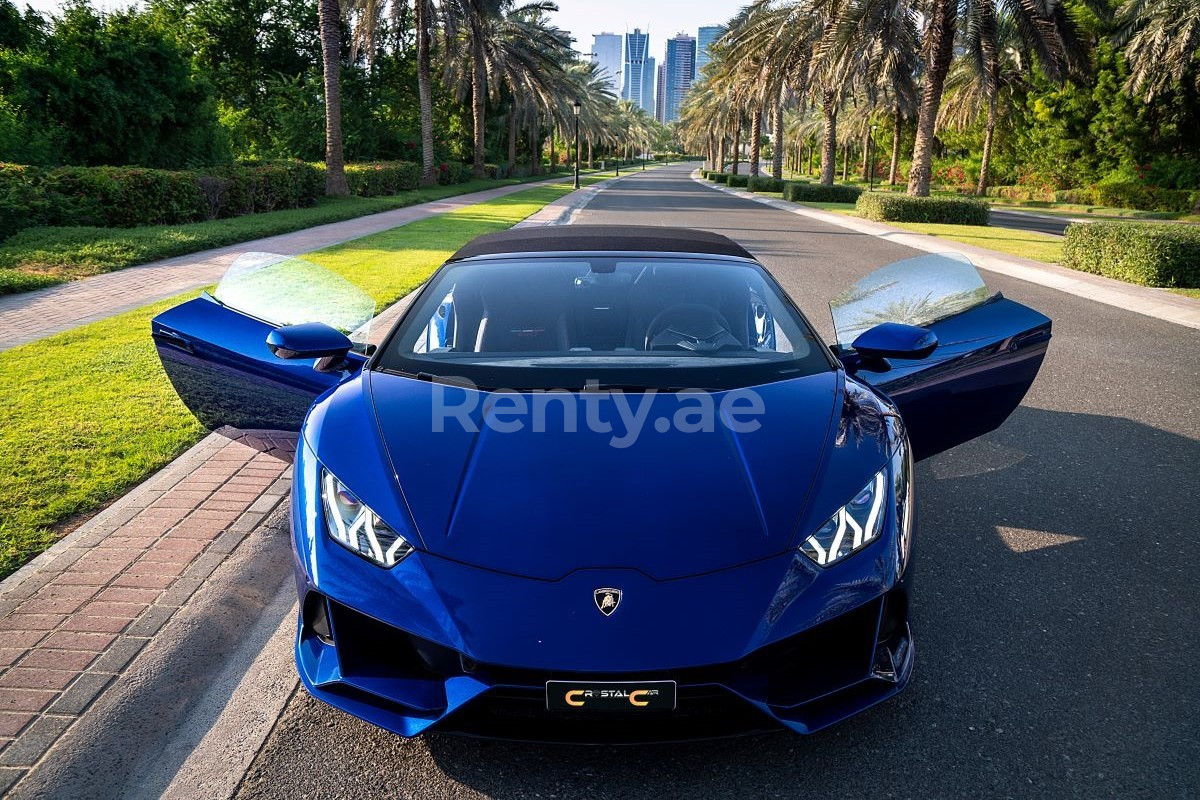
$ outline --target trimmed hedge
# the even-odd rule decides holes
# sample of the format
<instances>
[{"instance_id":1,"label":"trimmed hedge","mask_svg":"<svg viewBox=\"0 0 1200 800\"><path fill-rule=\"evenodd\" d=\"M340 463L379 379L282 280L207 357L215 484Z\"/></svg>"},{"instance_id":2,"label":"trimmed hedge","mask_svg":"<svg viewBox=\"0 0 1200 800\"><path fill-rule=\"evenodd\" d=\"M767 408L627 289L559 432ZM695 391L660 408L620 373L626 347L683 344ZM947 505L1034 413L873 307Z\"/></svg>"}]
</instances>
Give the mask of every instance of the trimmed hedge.
<instances>
[{"instance_id":1,"label":"trimmed hedge","mask_svg":"<svg viewBox=\"0 0 1200 800\"><path fill-rule=\"evenodd\" d=\"M770 176L757 176L750 178L748 184L748 189L753 192L782 192L784 188L784 181Z\"/></svg>"},{"instance_id":2,"label":"trimmed hedge","mask_svg":"<svg viewBox=\"0 0 1200 800\"><path fill-rule=\"evenodd\" d=\"M862 193L861 188L845 185L832 185L795 181L786 181L783 190L785 200L796 202L839 202L854 203Z\"/></svg>"},{"instance_id":3,"label":"trimmed hedge","mask_svg":"<svg viewBox=\"0 0 1200 800\"><path fill-rule=\"evenodd\" d=\"M1200 228L1188 225L1163 223L1111 222L1072 223L1067 229L1063 246L1062 266L1142 285L1163 287L1200 288Z\"/></svg>"},{"instance_id":4,"label":"trimmed hedge","mask_svg":"<svg viewBox=\"0 0 1200 800\"><path fill-rule=\"evenodd\" d=\"M1152 187L1132 182L1113 183L1098 183L1092 190L1097 205L1115 207L1164 212L1189 212L1200 205L1200 192Z\"/></svg>"},{"instance_id":5,"label":"trimmed hedge","mask_svg":"<svg viewBox=\"0 0 1200 800\"><path fill-rule=\"evenodd\" d=\"M859 216L878 221L913 222L987 226L989 221L989 205L984 201L971 198L915 197L895 194L867 192L860 195L856 203L856 211Z\"/></svg>"},{"instance_id":6,"label":"trimmed hedge","mask_svg":"<svg viewBox=\"0 0 1200 800\"><path fill-rule=\"evenodd\" d=\"M346 175L351 194L364 197L394 195L401 192L418 188L420 177L420 167L412 162L397 161L360 164L348 164L345 168Z\"/></svg>"},{"instance_id":7,"label":"trimmed hedge","mask_svg":"<svg viewBox=\"0 0 1200 800\"><path fill-rule=\"evenodd\" d=\"M746 188L748 185L749 176L742 174L730 174L727 179L727 183L730 187L739 188Z\"/></svg>"},{"instance_id":8,"label":"trimmed hedge","mask_svg":"<svg viewBox=\"0 0 1200 800\"><path fill-rule=\"evenodd\" d=\"M709 172L708 178L713 181L719 183L727 183L731 173L725 172Z\"/></svg>"},{"instance_id":9,"label":"trimmed hedge","mask_svg":"<svg viewBox=\"0 0 1200 800\"><path fill-rule=\"evenodd\" d=\"M1060 202L1093 206L1102 206L1160 212L1186 213L1200 209L1200 191L1158 188L1130 181L1122 182L1100 183L1087 188L1055 190L1013 186L998 186L989 188L987 195L1017 201Z\"/></svg>"},{"instance_id":10,"label":"trimmed hedge","mask_svg":"<svg viewBox=\"0 0 1200 800\"><path fill-rule=\"evenodd\" d=\"M24 228L44 226L131 227L143 225L180 224L310 206L324 194L324 165L292 161L241 164L200 170L173 171L131 167L65 167L49 169L0 163L0 241ZM387 196L418 188L419 168L415 163L398 161L346 165L346 174L351 193L360 196ZM471 167L453 162L439 168L439 183L460 183L471 179Z\"/></svg>"}]
</instances>

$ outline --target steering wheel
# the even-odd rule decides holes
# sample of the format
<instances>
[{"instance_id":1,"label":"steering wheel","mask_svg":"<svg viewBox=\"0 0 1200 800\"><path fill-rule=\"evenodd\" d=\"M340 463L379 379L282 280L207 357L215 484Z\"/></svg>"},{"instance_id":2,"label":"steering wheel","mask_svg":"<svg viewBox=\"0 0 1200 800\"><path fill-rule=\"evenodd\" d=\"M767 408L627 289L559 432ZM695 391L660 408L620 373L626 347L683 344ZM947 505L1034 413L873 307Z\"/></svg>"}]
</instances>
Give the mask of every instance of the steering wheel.
<instances>
[{"instance_id":1,"label":"steering wheel","mask_svg":"<svg viewBox=\"0 0 1200 800\"><path fill-rule=\"evenodd\" d=\"M655 316L648 325L645 340L645 350L678 349L699 352L710 352L728 348L742 349L744 345L730 332L727 320L715 309L706 305L691 303L682 303L668 307Z\"/></svg>"}]
</instances>

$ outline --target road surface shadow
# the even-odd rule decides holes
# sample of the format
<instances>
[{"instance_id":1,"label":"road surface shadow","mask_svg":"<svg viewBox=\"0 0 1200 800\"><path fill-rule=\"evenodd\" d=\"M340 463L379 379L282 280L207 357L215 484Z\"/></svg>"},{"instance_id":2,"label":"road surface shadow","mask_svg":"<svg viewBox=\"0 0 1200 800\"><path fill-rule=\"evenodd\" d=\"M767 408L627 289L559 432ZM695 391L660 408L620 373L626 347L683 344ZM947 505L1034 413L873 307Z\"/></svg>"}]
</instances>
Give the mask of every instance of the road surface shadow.
<instances>
[{"instance_id":1,"label":"road surface shadow","mask_svg":"<svg viewBox=\"0 0 1200 800\"><path fill-rule=\"evenodd\" d=\"M992 795L1193 796L1200 790L1200 711L1195 680L1197 600L1195 579L1200 563L1195 521L1200 515L1200 442L1125 419L1020 408L1000 431L920 464L920 499L913 611L918 666L911 687L896 700L813 737L781 735L682 745L589 748L488 742L441 735L426 736L429 752L446 777L484 794L501 797L745 795L764 796Z\"/></svg>"}]
</instances>

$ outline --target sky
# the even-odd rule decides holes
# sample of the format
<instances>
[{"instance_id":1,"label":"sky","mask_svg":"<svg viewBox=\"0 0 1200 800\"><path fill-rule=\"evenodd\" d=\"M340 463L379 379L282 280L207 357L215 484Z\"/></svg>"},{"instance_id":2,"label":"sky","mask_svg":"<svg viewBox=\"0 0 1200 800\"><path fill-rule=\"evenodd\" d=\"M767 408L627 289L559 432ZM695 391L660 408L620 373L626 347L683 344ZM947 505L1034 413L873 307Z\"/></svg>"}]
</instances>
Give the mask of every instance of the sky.
<instances>
[{"instance_id":1,"label":"sky","mask_svg":"<svg viewBox=\"0 0 1200 800\"><path fill-rule=\"evenodd\" d=\"M650 55L661 58L665 48L666 40L681 32L694 36L700 26L722 24L735 14L748 0L557 0L560 10L552 16L557 26L572 33L576 40L576 49L584 53L591 49L592 35L606 31L621 34L638 27L650 33Z\"/></svg>"},{"instance_id":2,"label":"sky","mask_svg":"<svg viewBox=\"0 0 1200 800\"><path fill-rule=\"evenodd\" d=\"M560 10L553 16L558 27L571 32L576 40L576 49L583 53L591 50L592 34L608 31L621 34L638 26L650 34L650 54L661 59L666 40L681 31L694 37L699 26L724 23L748 0L557 0ZM19 8L28 4L39 10L56 12L62 0L15 0ZM91 0L94 6L105 9L119 8L131 4L131 0Z\"/></svg>"}]
</instances>

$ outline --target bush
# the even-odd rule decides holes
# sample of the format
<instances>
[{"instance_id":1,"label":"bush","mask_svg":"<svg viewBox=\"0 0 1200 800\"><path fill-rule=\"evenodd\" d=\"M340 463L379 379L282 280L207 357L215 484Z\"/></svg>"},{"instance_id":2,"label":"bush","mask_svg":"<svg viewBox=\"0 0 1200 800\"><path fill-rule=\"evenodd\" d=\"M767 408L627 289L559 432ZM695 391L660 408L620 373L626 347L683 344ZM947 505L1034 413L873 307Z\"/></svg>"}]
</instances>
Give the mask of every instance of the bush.
<instances>
[{"instance_id":1,"label":"bush","mask_svg":"<svg viewBox=\"0 0 1200 800\"><path fill-rule=\"evenodd\" d=\"M0 240L6 238L22 228L44 223L47 213L47 198L41 188L44 171L38 167L0 163Z\"/></svg>"},{"instance_id":2,"label":"bush","mask_svg":"<svg viewBox=\"0 0 1200 800\"><path fill-rule=\"evenodd\" d=\"M989 205L981 200L969 198L915 197L888 193L862 193L856 202L856 211L860 217L880 221L912 222L987 226L988 222Z\"/></svg>"},{"instance_id":3,"label":"bush","mask_svg":"<svg viewBox=\"0 0 1200 800\"><path fill-rule=\"evenodd\" d=\"M862 193L861 189L857 187L844 185L827 185L816 183L793 181L787 181L784 185L784 199L794 202L843 202L850 203L855 202Z\"/></svg>"},{"instance_id":4,"label":"bush","mask_svg":"<svg viewBox=\"0 0 1200 800\"><path fill-rule=\"evenodd\" d=\"M1111 222L1073 223L1067 229L1064 242L1062 265L1070 268L1147 286L1200 288L1200 228L1166 223Z\"/></svg>"},{"instance_id":5,"label":"bush","mask_svg":"<svg viewBox=\"0 0 1200 800\"><path fill-rule=\"evenodd\" d=\"M748 176L743 174L730 174L727 178L726 183L731 187L740 188L744 188L748 186Z\"/></svg>"},{"instance_id":6,"label":"bush","mask_svg":"<svg viewBox=\"0 0 1200 800\"><path fill-rule=\"evenodd\" d=\"M710 180L719 183L727 183L731 173L723 172L710 172L708 176Z\"/></svg>"},{"instance_id":7,"label":"bush","mask_svg":"<svg viewBox=\"0 0 1200 800\"><path fill-rule=\"evenodd\" d=\"M1089 188L1078 189L1058 190L1053 193L1053 198L1055 202L1067 203L1081 205L1097 205L1094 190Z\"/></svg>"},{"instance_id":8,"label":"bush","mask_svg":"<svg viewBox=\"0 0 1200 800\"><path fill-rule=\"evenodd\" d=\"M473 169L471 165L461 162L453 161L439 163L437 170L438 184L445 185L464 183L470 181L473 176Z\"/></svg>"},{"instance_id":9,"label":"bush","mask_svg":"<svg viewBox=\"0 0 1200 800\"><path fill-rule=\"evenodd\" d=\"M750 178L748 184L748 189L753 192L783 192L784 182L785 181L768 176L757 176Z\"/></svg>"},{"instance_id":10,"label":"bush","mask_svg":"<svg viewBox=\"0 0 1200 800\"><path fill-rule=\"evenodd\" d=\"M1051 202L1055 200L1053 188L1045 188L1022 186L990 186L987 191L987 196L998 197L1015 201L1030 201Z\"/></svg>"},{"instance_id":11,"label":"bush","mask_svg":"<svg viewBox=\"0 0 1200 800\"><path fill-rule=\"evenodd\" d=\"M131 167L67 167L48 169L0 163L0 240L22 229L43 226L132 227L142 225L182 224L252 213L311 206L324 192L323 167L296 161L252 163L204 170L173 171ZM371 180L380 181L372 171ZM348 167L348 176L357 167Z\"/></svg>"},{"instance_id":12,"label":"bush","mask_svg":"<svg viewBox=\"0 0 1200 800\"><path fill-rule=\"evenodd\" d=\"M1097 184L1093 190L1097 204L1105 206L1164 212L1188 212L1200 205L1200 193L1188 190L1166 189L1144 185L1131 182L1102 182Z\"/></svg>"},{"instance_id":13,"label":"bush","mask_svg":"<svg viewBox=\"0 0 1200 800\"><path fill-rule=\"evenodd\" d=\"M418 188L420 176L420 167L413 162L401 161L372 163L348 164L345 169L351 194L364 197L393 195Z\"/></svg>"}]
</instances>

